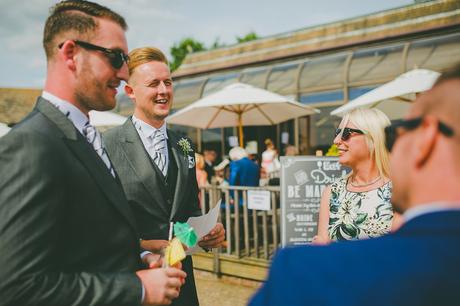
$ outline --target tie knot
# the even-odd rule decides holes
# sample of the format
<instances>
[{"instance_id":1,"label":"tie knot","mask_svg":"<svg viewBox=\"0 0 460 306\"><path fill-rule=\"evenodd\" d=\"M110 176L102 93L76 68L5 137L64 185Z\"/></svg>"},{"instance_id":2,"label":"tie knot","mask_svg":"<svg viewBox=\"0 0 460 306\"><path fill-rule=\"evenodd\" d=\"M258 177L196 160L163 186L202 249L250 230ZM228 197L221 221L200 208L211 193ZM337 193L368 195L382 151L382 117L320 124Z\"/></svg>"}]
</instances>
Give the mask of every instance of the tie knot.
<instances>
[{"instance_id":1,"label":"tie knot","mask_svg":"<svg viewBox=\"0 0 460 306\"><path fill-rule=\"evenodd\" d=\"M164 135L162 131L158 129L159 130L155 130L153 134L152 133L151 137L154 141L155 139L162 140L164 139Z\"/></svg>"}]
</instances>

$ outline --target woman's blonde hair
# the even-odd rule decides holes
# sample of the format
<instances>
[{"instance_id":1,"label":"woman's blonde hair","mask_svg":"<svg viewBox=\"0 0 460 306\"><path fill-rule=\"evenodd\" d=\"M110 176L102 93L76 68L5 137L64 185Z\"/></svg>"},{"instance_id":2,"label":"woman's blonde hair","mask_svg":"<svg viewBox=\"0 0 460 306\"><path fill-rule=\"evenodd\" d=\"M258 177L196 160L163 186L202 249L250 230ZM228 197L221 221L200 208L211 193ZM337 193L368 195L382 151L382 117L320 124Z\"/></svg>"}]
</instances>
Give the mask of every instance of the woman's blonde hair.
<instances>
[{"instance_id":1,"label":"woman's blonde hair","mask_svg":"<svg viewBox=\"0 0 460 306\"><path fill-rule=\"evenodd\" d=\"M199 154L200 153L195 153L196 167L198 169L199 169L203 170L205 167L205 163L203 155Z\"/></svg>"},{"instance_id":2,"label":"woman's blonde hair","mask_svg":"<svg viewBox=\"0 0 460 306\"><path fill-rule=\"evenodd\" d=\"M366 142L370 152L370 156L376 165L380 175L389 178L389 153L386 148L385 141L384 128L390 124L390 121L386 115L380 110L373 108L369 109L359 108L351 111L344 116L340 124L341 128L345 127L349 121L359 129L365 132Z\"/></svg>"}]
</instances>

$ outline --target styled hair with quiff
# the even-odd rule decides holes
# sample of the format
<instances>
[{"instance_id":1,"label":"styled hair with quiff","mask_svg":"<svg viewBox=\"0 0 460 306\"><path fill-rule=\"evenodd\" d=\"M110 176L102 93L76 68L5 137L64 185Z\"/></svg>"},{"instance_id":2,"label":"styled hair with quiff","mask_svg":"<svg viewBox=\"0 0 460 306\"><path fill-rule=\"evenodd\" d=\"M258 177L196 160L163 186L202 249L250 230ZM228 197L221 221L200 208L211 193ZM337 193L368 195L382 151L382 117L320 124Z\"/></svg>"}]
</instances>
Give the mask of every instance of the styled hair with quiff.
<instances>
[{"instance_id":1,"label":"styled hair with quiff","mask_svg":"<svg viewBox=\"0 0 460 306\"><path fill-rule=\"evenodd\" d=\"M168 61L166 57L163 52L159 49L154 47L143 47L137 48L132 50L129 54L130 59L128 64L129 70L129 74L131 75L137 67L143 64L154 61L162 62L168 65Z\"/></svg>"},{"instance_id":2,"label":"styled hair with quiff","mask_svg":"<svg viewBox=\"0 0 460 306\"><path fill-rule=\"evenodd\" d=\"M112 21L118 24L123 30L127 31L127 25L123 17L108 8L92 2L81 0L66 0L58 3L50 9L50 14L46 21L44 31L43 44L48 60L52 58L56 50L58 45L62 41L54 41L62 34L71 31L73 35L65 39L75 39L79 36L90 34L96 30L98 26L97 20L93 17L100 18L104 18Z\"/></svg>"}]
</instances>

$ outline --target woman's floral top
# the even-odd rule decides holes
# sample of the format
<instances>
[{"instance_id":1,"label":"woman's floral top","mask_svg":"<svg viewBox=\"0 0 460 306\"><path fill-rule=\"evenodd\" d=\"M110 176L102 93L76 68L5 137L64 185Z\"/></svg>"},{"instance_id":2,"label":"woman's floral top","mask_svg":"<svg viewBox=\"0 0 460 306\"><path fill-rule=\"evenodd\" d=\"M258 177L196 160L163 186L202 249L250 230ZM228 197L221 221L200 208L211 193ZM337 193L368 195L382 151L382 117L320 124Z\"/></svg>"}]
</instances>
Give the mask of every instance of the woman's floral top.
<instances>
[{"instance_id":1,"label":"woman's floral top","mask_svg":"<svg viewBox=\"0 0 460 306\"><path fill-rule=\"evenodd\" d=\"M393 217L393 209L391 203L392 184L389 182L379 188L365 192L350 192L346 188L348 178L345 177L332 184L330 202L329 235L331 240L352 240L376 237L386 234L390 231Z\"/></svg>"}]
</instances>

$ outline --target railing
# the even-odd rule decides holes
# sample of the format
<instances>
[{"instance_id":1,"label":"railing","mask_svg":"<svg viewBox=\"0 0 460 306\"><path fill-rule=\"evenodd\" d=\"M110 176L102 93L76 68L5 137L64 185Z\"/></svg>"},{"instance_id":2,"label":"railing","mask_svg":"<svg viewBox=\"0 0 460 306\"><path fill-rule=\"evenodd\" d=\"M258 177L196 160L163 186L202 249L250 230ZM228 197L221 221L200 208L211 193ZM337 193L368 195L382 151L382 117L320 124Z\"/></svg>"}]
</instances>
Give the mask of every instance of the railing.
<instances>
[{"instance_id":1,"label":"railing","mask_svg":"<svg viewBox=\"0 0 460 306\"><path fill-rule=\"evenodd\" d=\"M220 252L214 253L218 256L223 256L227 255L241 259L251 258L256 259L269 260L279 246L280 242L280 211L279 206L280 196L280 186L252 187L226 186L207 186L200 188L200 201L203 214L210 210L210 204L213 208L221 199L221 205L219 218L226 230L226 247L223 247ZM267 211L248 209L248 190L265 190L270 192L270 198L271 210Z\"/></svg>"}]
</instances>

